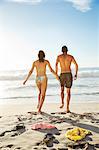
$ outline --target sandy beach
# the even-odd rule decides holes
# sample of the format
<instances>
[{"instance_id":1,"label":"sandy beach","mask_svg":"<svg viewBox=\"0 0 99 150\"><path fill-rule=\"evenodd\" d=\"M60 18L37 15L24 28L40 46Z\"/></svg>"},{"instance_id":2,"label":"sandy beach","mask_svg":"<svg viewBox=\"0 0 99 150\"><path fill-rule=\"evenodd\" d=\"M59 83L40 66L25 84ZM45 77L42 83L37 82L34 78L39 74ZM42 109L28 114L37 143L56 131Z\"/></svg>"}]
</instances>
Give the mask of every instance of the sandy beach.
<instances>
[{"instance_id":1,"label":"sandy beach","mask_svg":"<svg viewBox=\"0 0 99 150\"><path fill-rule=\"evenodd\" d=\"M99 150L99 41L99 0L0 0L0 150ZM59 108L63 106L64 103L64 108ZM38 104L38 111L37 108L37 102Z\"/></svg>"},{"instance_id":2,"label":"sandy beach","mask_svg":"<svg viewBox=\"0 0 99 150\"><path fill-rule=\"evenodd\" d=\"M94 150L98 150L99 148L99 103L72 103L70 107L71 109L71 113L66 114L65 112L64 114L65 108L61 109L59 108L59 104L57 103L45 103L42 109L43 113L38 115L37 116L36 109L36 103L32 105L23 104L17 104L13 103L15 104L10 104L0 105L0 150L19 150L17 149L26 150L36 150L34 149L41 150L45 149L48 150L71 150L75 149ZM65 137L65 135L66 131L74 128L78 127L86 129L91 131L91 134L86 136L87 137L82 140L77 142L72 141ZM55 128L53 129L42 129L32 130L32 125L36 123L50 123L50 124L55 126ZM51 134L49 135L54 137L51 140L49 146L48 143L44 142L44 140L49 133Z\"/></svg>"}]
</instances>

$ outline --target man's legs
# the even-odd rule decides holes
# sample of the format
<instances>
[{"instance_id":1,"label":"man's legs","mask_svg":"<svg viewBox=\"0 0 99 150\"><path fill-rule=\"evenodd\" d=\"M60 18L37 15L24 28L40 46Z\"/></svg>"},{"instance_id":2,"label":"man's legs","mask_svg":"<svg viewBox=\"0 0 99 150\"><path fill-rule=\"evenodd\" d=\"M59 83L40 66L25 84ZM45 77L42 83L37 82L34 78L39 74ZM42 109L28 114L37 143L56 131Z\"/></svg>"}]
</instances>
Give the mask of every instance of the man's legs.
<instances>
[{"instance_id":1,"label":"man's legs","mask_svg":"<svg viewBox=\"0 0 99 150\"><path fill-rule=\"evenodd\" d=\"M71 89L69 88L65 89L67 90L67 106L66 111L67 113L70 112L69 107L71 95Z\"/></svg>"},{"instance_id":2,"label":"man's legs","mask_svg":"<svg viewBox=\"0 0 99 150\"><path fill-rule=\"evenodd\" d=\"M64 86L61 86L61 101L62 103L60 107L61 108L65 107L64 106Z\"/></svg>"}]
</instances>

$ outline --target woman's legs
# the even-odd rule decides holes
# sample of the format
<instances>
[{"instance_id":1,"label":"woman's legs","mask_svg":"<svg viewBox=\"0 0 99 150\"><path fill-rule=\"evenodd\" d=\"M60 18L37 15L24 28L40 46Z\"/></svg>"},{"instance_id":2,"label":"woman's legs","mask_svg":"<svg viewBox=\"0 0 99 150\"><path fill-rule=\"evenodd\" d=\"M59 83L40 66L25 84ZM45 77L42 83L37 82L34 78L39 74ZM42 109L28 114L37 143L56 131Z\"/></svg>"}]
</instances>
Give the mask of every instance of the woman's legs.
<instances>
[{"instance_id":1,"label":"woman's legs","mask_svg":"<svg viewBox=\"0 0 99 150\"><path fill-rule=\"evenodd\" d=\"M36 82L39 92L38 97L38 103L37 108L39 108L40 101L41 97L41 83L40 82Z\"/></svg>"},{"instance_id":2,"label":"woman's legs","mask_svg":"<svg viewBox=\"0 0 99 150\"><path fill-rule=\"evenodd\" d=\"M44 101L45 99L46 92L47 86L47 77L45 77L41 84L41 97L38 109L38 113L41 113L41 109Z\"/></svg>"}]
</instances>

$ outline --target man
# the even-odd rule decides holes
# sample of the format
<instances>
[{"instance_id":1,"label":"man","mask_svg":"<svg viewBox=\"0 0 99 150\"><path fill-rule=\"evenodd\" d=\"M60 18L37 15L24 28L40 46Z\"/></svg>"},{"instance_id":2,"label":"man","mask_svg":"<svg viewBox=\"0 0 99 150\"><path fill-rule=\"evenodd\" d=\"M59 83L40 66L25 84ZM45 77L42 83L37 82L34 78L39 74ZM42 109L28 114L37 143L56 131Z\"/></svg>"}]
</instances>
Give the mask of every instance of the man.
<instances>
[{"instance_id":1,"label":"man","mask_svg":"<svg viewBox=\"0 0 99 150\"><path fill-rule=\"evenodd\" d=\"M45 96L47 87L47 83L48 79L46 73L46 67L48 66L51 72L55 75L58 80L59 80L59 77L58 76L52 68L49 61L47 60L45 60L45 55L44 51L40 50L38 54L38 60L34 61L32 67L27 76L24 82L23 81L24 86L25 84L31 75L35 67L36 69L36 74L37 72L36 77L36 84L38 88L39 92L38 97L38 107L37 105L38 110L38 114L41 113L41 109L45 99Z\"/></svg>"},{"instance_id":2,"label":"man","mask_svg":"<svg viewBox=\"0 0 99 150\"><path fill-rule=\"evenodd\" d=\"M58 64L60 63L61 72L60 76L61 92L61 97L62 105L59 107L62 108L64 107L64 87L66 87L67 95L67 106L66 110L67 114L69 111L70 113L69 106L71 95L71 91L72 83L73 79L71 71L71 64L74 63L76 71L75 74L74 79L78 78L77 77L78 67L78 65L76 61L72 55L67 54L68 48L65 46L62 47L62 53L64 53L60 55L57 57L56 64L56 74L58 74Z\"/></svg>"}]
</instances>

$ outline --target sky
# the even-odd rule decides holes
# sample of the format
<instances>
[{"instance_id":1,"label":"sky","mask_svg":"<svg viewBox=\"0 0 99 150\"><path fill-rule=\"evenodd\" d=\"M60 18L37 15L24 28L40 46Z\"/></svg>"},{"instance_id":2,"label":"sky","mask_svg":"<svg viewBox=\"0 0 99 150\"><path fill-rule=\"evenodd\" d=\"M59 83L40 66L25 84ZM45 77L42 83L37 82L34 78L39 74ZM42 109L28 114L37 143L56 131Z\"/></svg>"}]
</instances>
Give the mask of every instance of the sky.
<instances>
[{"instance_id":1,"label":"sky","mask_svg":"<svg viewBox=\"0 0 99 150\"><path fill-rule=\"evenodd\" d=\"M69 49L68 53L74 56L80 68L81 67L99 67L99 42L98 44L99 38L99 0L41 0L0 0L0 70L14 70L27 69L31 68L32 62L38 59L37 56L39 50L44 50L46 55L46 59L48 59L53 67L55 67L55 63L57 55L61 54L61 46L66 45Z\"/></svg>"}]
</instances>

